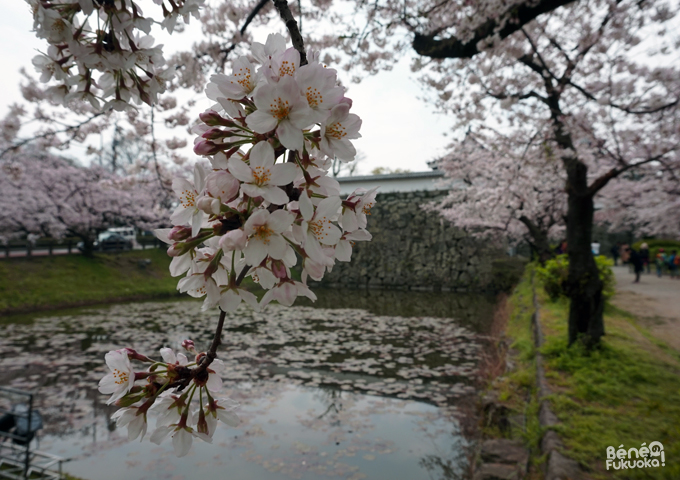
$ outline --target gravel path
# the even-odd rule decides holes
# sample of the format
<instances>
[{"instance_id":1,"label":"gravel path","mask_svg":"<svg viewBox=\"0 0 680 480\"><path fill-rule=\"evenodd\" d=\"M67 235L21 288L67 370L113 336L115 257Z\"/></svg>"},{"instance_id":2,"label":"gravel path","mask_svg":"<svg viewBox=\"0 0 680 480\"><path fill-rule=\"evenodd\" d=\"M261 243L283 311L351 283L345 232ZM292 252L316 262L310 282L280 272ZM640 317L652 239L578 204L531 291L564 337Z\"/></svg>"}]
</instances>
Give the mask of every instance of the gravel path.
<instances>
[{"instance_id":1,"label":"gravel path","mask_svg":"<svg viewBox=\"0 0 680 480\"><path fill-rule=\"evenodd\" d=\"M659 279L655 273L641 275L640 283L633 283L634 274L630 272L627 266L616 266L614 270L617 282L617 293L613 299L614 305L636 315L654 335L676 349L680 351L680 280L672 280L666 275Z\"/></svg>"}]
</instances>

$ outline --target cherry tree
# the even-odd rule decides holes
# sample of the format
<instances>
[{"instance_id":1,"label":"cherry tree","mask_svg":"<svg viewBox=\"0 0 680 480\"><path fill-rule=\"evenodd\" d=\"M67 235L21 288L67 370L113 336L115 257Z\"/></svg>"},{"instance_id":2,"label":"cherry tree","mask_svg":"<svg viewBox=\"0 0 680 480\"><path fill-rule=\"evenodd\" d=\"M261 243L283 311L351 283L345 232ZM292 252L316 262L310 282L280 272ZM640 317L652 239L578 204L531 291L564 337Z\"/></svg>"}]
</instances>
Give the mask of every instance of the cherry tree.
<instances>
[{"instance_id":1,"label":"cherry tree","mask_svg":"<svg viewBox=\"0 0 680 480\"><path fill-rule=\"evenodd\" d=\"M507 240L514 244L523 240L528 242L540 261L544 262L553 256L549 240L555 240L564 234L564 216L566 212L566 194L564 190L564 177L559 160L553 155L550 142L536 135L528 139L516 137L508 138L495 131L488 131L484 134L468 132L463 141L451 145L452 151L438 162L439 168L445 172L449 192L446 197L427 206L428 210L438 211L448 220L472 234L500 243Z\"/></svg>"},{"instance_id":2,"label":"cherry tree","mask_svg":"<svg viewBox=\"0 0 680 480\"><path fill-rule=\"evenodd\" d=\"M11 158L1 165L0 188L3 193L0 203L0 227L6 237L32 234L45 235L54 237L75 236L83 241L85 254L90 255L98 234L110 227L121 225L132 225L144 229L152 229L166 222L167 210L158 204L159 193L156 182L113 174L100 167L81 167L63 158L27 149L17 158Z\"/></svg>"},{"instance_id":3,"label":"cherry tree","mask_svg":"<svg viewBox=\"0 0 680 480\"><path fill-rule=\"evenodd\" d=\"M357 9L365 12L366 24L355 23L343 37L343 47L354 52L349 64L370 70L391 64L409 43L418 55L412 68L421 71L423 83L433 89L435 106L457 118L460 130L491 126L507 137L529 138L538 131L550 141L552 154L561 161L567 197L566 226L570 267L567 290L570 300L569 343L581 338L587 345L595 345L604 333L602 287L591 252L594 198L612 179L647 164L662 164L667 171L678 172L680 87L678 83L677 42L673 35L678 6L671 2L600 1L488 1L478 2L390 2L358 3ZM535 184L544 184L547 179L539 178Z\"/></svg>"}]
</instances>

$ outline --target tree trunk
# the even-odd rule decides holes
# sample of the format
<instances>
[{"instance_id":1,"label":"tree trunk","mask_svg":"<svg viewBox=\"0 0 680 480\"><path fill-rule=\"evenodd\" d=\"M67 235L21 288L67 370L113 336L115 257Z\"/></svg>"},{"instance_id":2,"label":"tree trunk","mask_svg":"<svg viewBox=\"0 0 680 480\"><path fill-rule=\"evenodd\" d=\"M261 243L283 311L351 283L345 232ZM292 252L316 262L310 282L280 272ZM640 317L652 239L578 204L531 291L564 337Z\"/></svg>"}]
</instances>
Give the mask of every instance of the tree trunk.
<instances>
[{"instance_id":1,"label":"tree trunk","mask_svg":"<svg viewBox=\"0 0 680 480\"><path fill-rule=\"evenodd\" d=\"M83 256L90 258L94 256L94 240L91 239L87 237L80 237L83 241L83 248L82 252Z\"/></svg>"},{"instance_id":2,"label":"tree trunk","mask_svg":"<svg viewBox=\"0 0 680 480\"><path fill-rule=\"evenodd\" d=\"M569 346L580 339L589 348L597 345L604 332L603 312L604 308L603 283L599 278L598 271L591 249L594 207L593 197L587 190L587 167L578 161L578 166L569 172L567 227L567 250L569 258L569 271L566 292L570 299L569 320Z\"/></svg>"},{"instance_id":3,"label":"tree trunk","mask_svg":"<svg viewBox=\"0 0 680 480\"><path fill-rule=\"evenodd\" d=\"M528 230L531 238L529 242L531 248L536 255L541 265L544 265L546 261L547 261L554 257L554 253L550 247L547 232L541 229L526 216L521 216L519 220L524 223Z\"/></svg>"}]
</instances>

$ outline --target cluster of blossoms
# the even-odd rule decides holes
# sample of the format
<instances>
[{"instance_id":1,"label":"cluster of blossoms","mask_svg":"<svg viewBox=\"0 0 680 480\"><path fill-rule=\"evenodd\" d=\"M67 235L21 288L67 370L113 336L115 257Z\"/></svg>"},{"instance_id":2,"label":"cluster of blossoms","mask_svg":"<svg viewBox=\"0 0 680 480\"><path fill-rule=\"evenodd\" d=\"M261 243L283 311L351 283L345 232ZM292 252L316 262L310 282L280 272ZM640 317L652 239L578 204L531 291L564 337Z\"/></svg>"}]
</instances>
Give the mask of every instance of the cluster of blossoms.
<instances>
[{"instance_id":1,"label":"cluster of blossoms","mask_svg":"<svg viewBox=\"0 0 680 480\"><path fill-rule=\"evenodd\" d=\"M107 403L123 407L112 416L119 426L128 426L128 440L143 439L147 431L147 414L150 410L156 413L156 428L149 438L154 443L159 444L170 434L176 456L186 455L191 447L194 436L211 444L218 420L232 426L238 425L239 419L232 411L239 405L228 398L216 398L216 393L223 387L219 372L223 365L217 358L206 368L201 368L205 354L196 352L192 341L184 340L183 347L196 358L192 363L183 352L177 354L167 347L160 350L163 362L155 361L128 348L109 352L104 358L111 372L99 382L99 392L112 395ZM145 371L134 371L130 360L137 360L151 365Z\"/></svg>"},{"instance_id":2,"label":"cluster of blossoms","mask_svg":"<svg viewBox=\"0 0 680 480\"><path fill-rule=\"evenodd\" d=\"M341 200L339 183L327 175L334 156L343 161L353 161L356 151L350 140L358 138L361 121L357 115L349 113L352 102L337 84L337 72L322 65L314 53L309 64L301 65L299 51L286 47L284 36L274 34L269 36L265 45L253 43L252 54L259 66L244 56L234 62L232 75L214 75L206 90L209 98L218 103L200 116L202 122L195 127L195 153L209 157L212 169L195 166L193 183L185 179L176 179L172 186L179 198L179 204L171 217L175 228L156 231L157 237L171 245L167 252L173 257L170 268L172 276L187 275L179 281L178 289L196 297L205 297L204 310L218 306L225 312L234 311L243 300L257 309L274 300L290 306L299 294L316 299L306 284L308 278L319 281L336 261L350 261L353 242L370 240L366 216L375 200L375 191L358 190ZM267 292L258 304L256 297L239 284L247 274ZM301 282L291 278L291 270L301 258ZM247 152L241 149L246 145L253 145Z\"/></svg>"},{"instance_id":3,"label":"cluster of blossoms","mask_svg":"<svg viewBox=\"0 0 680 480\"><path fill-rule=\"evenodd\" d=\"M252 47L253 61L244 56L235 61L233 75L214 75L206 93L218 104L201 115L201 123L193 129L198 135L194 151L209 158L212 170L195 165L193 182L179 177L172 184L180 202L171 217L174 228L156 230L157 237L169 244L172 276L187 275L178 282L178 289L195 297L204 297L203 310L219 306L223 313L210 351L197 354L191 341L182 345L196 357L193 363L167 349L160 350L165 362L156 362L130 349L109 352L105 358L111 371L100 383L100 392L113 395L109 401L123 408L114 415L119 426L127 425L130 439L145 435L149 409L160 415L150 441L158 443L171 434L177 456L187 454L194 436L210 442L218 419L234 426L239 419L231 412L236 405L228 399L216 400L213 393L221 387L216 352L225 312L234 312L243 300L257 310L273 300L290 306L299 295L317 299L307 285L308 277L318 281L338 261L350 261L353 242L370 240L366 217L375 201L375 190L360 189L341 200L339 183L327 175L334 158L350 162L357 153L350 140L359 138L360 118L349 112L352 103L337 84L337 72L320 64L316 53L309 64L302 65L299 51L287 47L282 35L270 35L265 45L255 43ZM240 284L247 275L266 292L260 300ZM133 372L129 359L152 363L145 372ZM292 278L291 270L301 260L301 281ZM146 381L145 386L135 385L135 381Z\"/></svg>"},{"instance_id":4,"label":"cluster of blossoms","mask_svg":"<svg viewBox=\"0 0 680 480\"><path fill-rule=\"evenodd\" d=\"M32 8L34 20L34 29L38 37L48 40L49 46L46 53L34 57L33 64L40 73L42 82L47 82L54 78L59 84L50 89L53 98L67 103L74 98L90 102L94 108L100 108L100 99L108 99L103 109L113 108L122 112L131 102L153 104L158 103L158 94L165 91L166 82L174 76L174 69L166 67L162 52L162 46L154 46L154 39L149 35L154 19L144 16L138 4L131 0L26 0ZM161 24L169 33L173 31L180 16L188 23L191 15L198 17L199 9L206 0L153 0L162 7L164 19Z\"/></svg>"}]
</instances>

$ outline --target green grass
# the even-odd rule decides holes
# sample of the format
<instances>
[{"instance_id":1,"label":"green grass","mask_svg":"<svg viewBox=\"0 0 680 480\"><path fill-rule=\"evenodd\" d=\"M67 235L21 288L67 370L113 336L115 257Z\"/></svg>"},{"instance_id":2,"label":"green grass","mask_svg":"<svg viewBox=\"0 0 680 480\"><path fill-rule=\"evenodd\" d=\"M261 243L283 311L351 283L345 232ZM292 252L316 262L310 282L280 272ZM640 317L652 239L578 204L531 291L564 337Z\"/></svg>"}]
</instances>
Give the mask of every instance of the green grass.
<instances>
[{"instance_id":1,"label":"green grass","mask_svg":"<svg viewBox=\"0 0 680 480\"><path fill-rule=\"evenodd\" d=\"M176 291L177 279L171 277L168 270L170 260L164 249L148 249L117 254L99 254L92 258L87 258L80 255L64 255L49 257L13 258L0 260L0 313L23 312L38 310L125 300L140 299L173 295ZM138 262L143 259L151 259L151 264L142 268Z\"/></svg>"},{"instance_id":2,"label":"green grass","mask_svg":"<svg viewBox=\"0 0 680 480\"><path fill-rule=\"evenodd\" d=\"M545 337L545 343L542 352L546 360L546 375L553 391L550 401L553 410L562 423L556 428L567 448L566 454L581 463L595 479L679 479L680 475L680 363L677 352L649 334L630 313L608 306L605 313L606 334L599 349L589 352L577 345L567 348L567 321L568 305L566 301L549 302L542 289L537 287L541 309L541 321ZM663 468L605 471L606 450L608 446L631 448L658 440L664 445L666 462ZM530 358L531 327L525 318L531 303L529 277L525 276L513 296L513 317L522 317L522 321L511 321L507 332L522 357ZM535 375L535 368L529 361L518 363L518 370L512 374L518 378ZM536 441L536 429L533 435L528 431L526 440L532 445ZM528 412L536 411L532 400L526 407ZM519 391L520 382L513 385Z\"/></svg>"},{"instance_id":3,"label":"green grass","mask_svg":"<svg viewBox=\"0 0 680 480\"><path fill-rule=\"evenodd\" d=\"M510 341L508 354L516 366L508 374L494 380L491 388L497 392L500 403L509 410L508 417L512 419L522 419L523 421L511 421L511 428L505 432L500 432L495 426L486 427L484 433L486 437L505 437L522 441L532 452L532 464L537 466L544 460L538 454L540 441L543 432L538 421L539 404L536 398L536 367L535 358L536 350L534 346L532 332L532 313L533 313L531 284L526 279L533 266L529 265L526 269L523 279L516 287L510 299L510 313L506 329L506 335Z\"/></svg>"}]
</instances>

